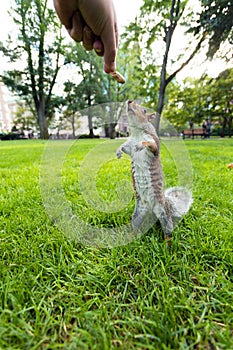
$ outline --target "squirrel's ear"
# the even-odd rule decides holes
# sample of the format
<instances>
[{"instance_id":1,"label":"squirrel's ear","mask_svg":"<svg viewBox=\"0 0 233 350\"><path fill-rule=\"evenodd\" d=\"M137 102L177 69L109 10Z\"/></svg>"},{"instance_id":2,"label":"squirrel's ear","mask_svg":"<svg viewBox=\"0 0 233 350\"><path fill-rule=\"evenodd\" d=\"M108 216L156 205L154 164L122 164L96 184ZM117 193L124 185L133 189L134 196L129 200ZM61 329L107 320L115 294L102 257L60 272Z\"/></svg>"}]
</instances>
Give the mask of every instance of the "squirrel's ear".
<instances>
[{"instance_id":1,"label":"squirrel's ear","mask_svg":"<svg viewBox=\"0 0 233 350\"><path fill-rule=\"evenodd\" d=\"M156 115L155 113L151 113L153 114L149 114L147 115L148 121L150 121L154 119Z\"/></svg>"}]
</instances>

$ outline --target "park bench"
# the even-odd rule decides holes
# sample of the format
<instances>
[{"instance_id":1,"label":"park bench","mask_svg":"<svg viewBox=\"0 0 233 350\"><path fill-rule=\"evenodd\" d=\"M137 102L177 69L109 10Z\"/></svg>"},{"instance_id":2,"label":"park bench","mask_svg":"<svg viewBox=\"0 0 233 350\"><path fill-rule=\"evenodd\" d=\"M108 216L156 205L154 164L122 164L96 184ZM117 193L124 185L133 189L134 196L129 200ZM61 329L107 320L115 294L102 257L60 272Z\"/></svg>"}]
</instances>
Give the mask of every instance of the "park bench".
<instances>
[{"instance_id":1,"label":"park bench","mask_svg":"<svg viewBox=\"0 0 233 350\"><path fill-rule=\"evenodd\" d=\"M200 129L186 129L182 131L183 137L184 140L186 136L187 137L191 138L190 137L194 138L194 136L198 136L205 137L206 135L206 131L202 128L198 128Z\"/></svg>"}]
</instances>

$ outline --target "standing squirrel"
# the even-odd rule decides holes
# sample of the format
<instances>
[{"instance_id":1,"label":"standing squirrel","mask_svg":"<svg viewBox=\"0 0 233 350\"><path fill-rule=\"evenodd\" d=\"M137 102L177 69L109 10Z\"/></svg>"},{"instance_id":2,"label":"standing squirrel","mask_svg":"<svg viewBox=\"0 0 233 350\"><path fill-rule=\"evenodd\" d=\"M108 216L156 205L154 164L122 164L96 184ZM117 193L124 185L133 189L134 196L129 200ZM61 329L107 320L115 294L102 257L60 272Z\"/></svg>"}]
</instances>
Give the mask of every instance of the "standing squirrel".
<instances>
[{"instance_id":1,"label":"standing squirrel","mask_svg":"<svg viewBox=\"0 0 233 350\"><path fill-rule=\"evenodd\" d=\"M166 240L170 240L173 230L175 225L189 209L192 202L191 193L183 188L179 187L175 187L164 191L164 184L162 167L160 157L160 143L159 138L154 127L150 121L155 114L148 115L143 107L132 101L128 101L127 109L128 111L128 119L130 130L130 137L117 151L117 157L120 158L123 152L131 156L133 185L136 193L136 204L131 223L134 232L138 231L146 232L158 220L160 221Z\"/></svg>"}]
</instances>

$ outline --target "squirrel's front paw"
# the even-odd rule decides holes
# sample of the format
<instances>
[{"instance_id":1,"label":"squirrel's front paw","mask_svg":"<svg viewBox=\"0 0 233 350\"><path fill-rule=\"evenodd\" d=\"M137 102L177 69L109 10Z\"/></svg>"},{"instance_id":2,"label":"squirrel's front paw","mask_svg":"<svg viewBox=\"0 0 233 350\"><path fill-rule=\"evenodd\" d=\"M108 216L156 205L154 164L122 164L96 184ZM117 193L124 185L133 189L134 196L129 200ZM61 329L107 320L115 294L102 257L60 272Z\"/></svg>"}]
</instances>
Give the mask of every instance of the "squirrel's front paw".
<instances>
[{"instance_id":1,"label":"squirrel's front paw","mask_svg":"<svg viewBox=\"0 0 233 350\"><path fill-rule=\"evenodd\" d=\"M158 148L155 142L150 142L144 141L143 140L142 145L147 148L154 154L156 154L158 152Z\"/></svg>"},{"instance_id":2,"label":"squirrel's front paw","mask_svg":"<svg viewBox=\"0 0 233 350\"><path fill-rule=\"evenodd\" d=\"M118 159L121 158L122 154L123 153L121 148L119 148L116 153L116 155Z\"/></svg>"}]
</instances>

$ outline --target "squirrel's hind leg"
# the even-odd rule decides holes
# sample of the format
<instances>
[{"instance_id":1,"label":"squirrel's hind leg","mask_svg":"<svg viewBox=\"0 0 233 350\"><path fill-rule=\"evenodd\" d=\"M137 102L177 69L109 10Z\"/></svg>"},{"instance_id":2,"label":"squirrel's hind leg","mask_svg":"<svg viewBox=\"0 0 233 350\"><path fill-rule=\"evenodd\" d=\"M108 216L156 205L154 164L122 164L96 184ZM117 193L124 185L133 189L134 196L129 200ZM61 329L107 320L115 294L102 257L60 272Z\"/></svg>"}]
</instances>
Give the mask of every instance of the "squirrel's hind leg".
<instances>
[{"instance_id":1,"label":"squirrel's hind leg","mask_svg":"<svg viewBox=\"0 0 233 350\"><path fill-rule=\"evenodd\" d=\"M139 231L142 233L144 233L150 229L155 223L157 220L157 218L155 214L154 213L150 213L146 207L142 205L140 198L138 198L136 202L135 210L134 211L131 222L132 228L134 232Z\"/></svg>"}]
</instances>

